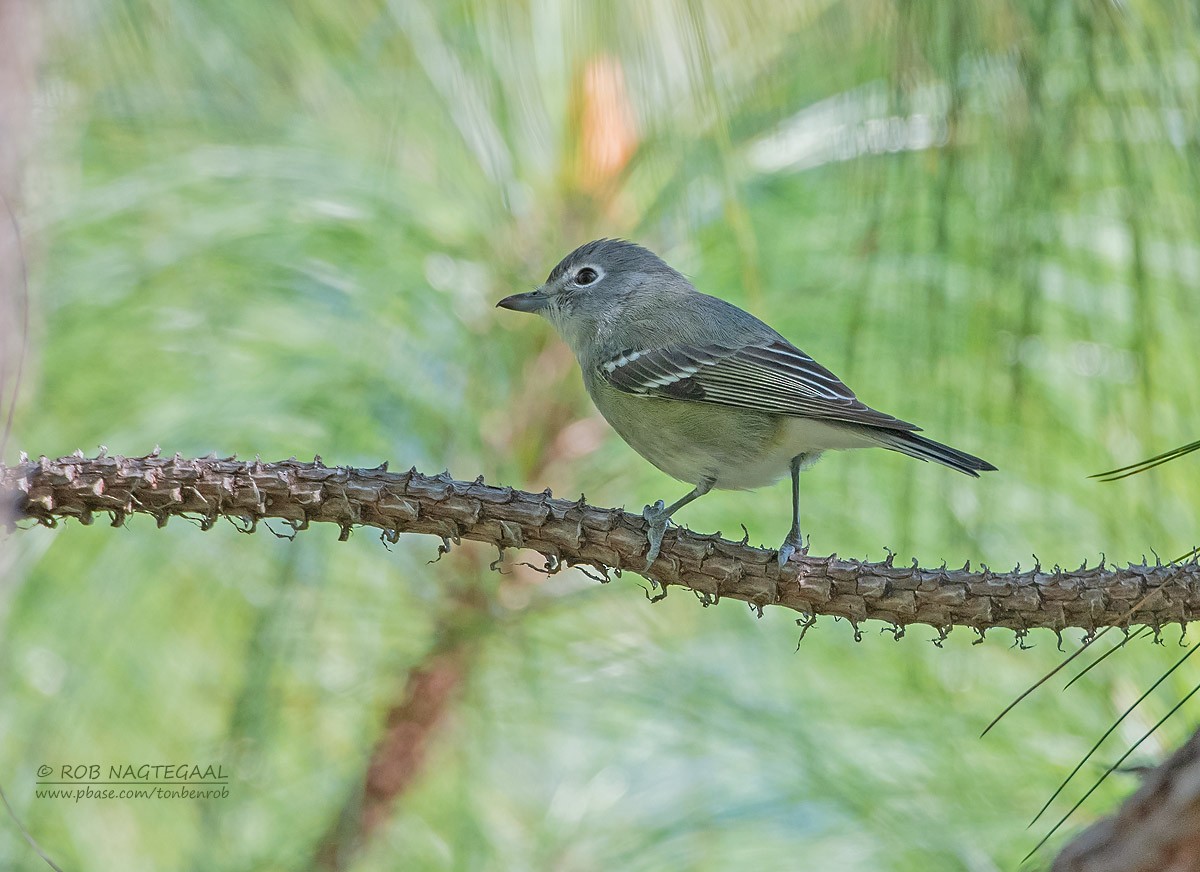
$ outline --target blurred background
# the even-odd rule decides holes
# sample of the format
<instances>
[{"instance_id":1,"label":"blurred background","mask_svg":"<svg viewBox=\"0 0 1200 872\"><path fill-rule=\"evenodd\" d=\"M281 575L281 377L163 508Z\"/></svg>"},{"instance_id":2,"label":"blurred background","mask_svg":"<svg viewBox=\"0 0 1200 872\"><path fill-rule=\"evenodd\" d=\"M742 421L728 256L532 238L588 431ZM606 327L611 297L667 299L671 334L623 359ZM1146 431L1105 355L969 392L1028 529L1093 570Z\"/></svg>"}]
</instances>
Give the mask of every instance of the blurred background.
<instances>
[{"instance_id":1,"label":"blurred background","mask_svg":"<svg viewBox=\"0 0 1200 872\"><path fill-rule=\"evenodd\" d=\"M666 0L596 4L558 0L269 0L3 0L0 4L0 173L28 263L29 344L5 463L26 452L233 454L439 471L630 508L685 492L617 440L586 399L574 361L543 322L492 308L499 297L536 286L565 252L596 236L624 236L653 248L702 288L761 315L876 405L1001 468L978 481L885 451L831 456L804 477L805 522L814 552L1007 567L1176 557L1200 539L1195 459L1110 485L1085 478L1197 438L1200 393L1200 15L1193 3L1087 0L985 3ZM1060 684L1035 694L981 741L979 731L1013 696L1062 658L1052 633L987 636L911 628L904 638L821 619L799 646L795 613L728 602L707 609L681 589L652 607L634 575L604 587L573 572L548 578L469 543L432 564L437 540L412 535L387 550L372 531L314 527L293 540L142 519L26 531L4 538L0 615L0 777L16 815L65 870L643 870L803 869L1013 870L1046 829L1025 824L1110 722L1178 656L1178 630L1131 644L1063 693ZM227 799L66 802L34 797L40 764L219 762L232 777ZM777 544L790 524L787 484L752 494L717 493L680 513L687 526ZM1051 822L1196 680L1175 674L1114 734L1050 813ZM1114 776L1031 863L1046 864L1064 835L1110 810L1137 782ZM1139 749L1134 761L1154 763L1192 730L1200 708L1191 704ZM46 869L9 819L0 829L0 868ZM20 287L9 219L0 214L8 287Z\"/></svg>"}]
</instances>

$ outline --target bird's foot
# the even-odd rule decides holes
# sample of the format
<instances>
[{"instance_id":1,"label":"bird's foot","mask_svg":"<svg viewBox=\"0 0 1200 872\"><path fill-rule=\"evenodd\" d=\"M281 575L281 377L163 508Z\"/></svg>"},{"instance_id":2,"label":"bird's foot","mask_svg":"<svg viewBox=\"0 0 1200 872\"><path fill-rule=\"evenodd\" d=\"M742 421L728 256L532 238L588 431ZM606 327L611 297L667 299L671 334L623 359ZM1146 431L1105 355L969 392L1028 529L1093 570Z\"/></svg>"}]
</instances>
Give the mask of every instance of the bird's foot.
<instances>
[{"instance_id":1,"label":"bird's foot","mask_svg":"<svg viewBox=\"0 0 1200 872\"><path fill-rule=\"evenodd\" d=\"M798 531L792 531L788 536L780 547L778 554L778 564L782 569L794 554L799 553L805 556L808 552L808 545Z\"/></svg>"},{"instance_id":2,"label":"bird's foot","mask_svg":"<svg viewBox=\"0 0 1200 872\"><path fill-rule=\"evenodd\" d=\"M644 506L641 517L649 523L648 538L649 546L645 567L648 571L659 555L663 537L667 528L669 516L665 511L665 503L659 499L655 504Z\"/></svg>"}]
</instances>

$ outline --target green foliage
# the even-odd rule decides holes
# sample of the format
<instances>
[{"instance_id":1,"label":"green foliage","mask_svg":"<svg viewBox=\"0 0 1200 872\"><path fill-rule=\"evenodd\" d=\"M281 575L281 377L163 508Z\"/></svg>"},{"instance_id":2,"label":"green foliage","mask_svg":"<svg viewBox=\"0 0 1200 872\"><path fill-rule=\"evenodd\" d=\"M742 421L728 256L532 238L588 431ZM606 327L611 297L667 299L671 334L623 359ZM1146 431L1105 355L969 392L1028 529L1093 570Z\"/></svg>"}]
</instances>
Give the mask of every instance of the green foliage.
<instances>
[{"instance_id":1,"label":"green foliage","mask_svg":"<svg viewBox=\"0 0 1200 872\"><path fill-rule=\"evenodd\" d=\"M916 555L923 563L1068 564L1190 549L1200 526L1190 459L1111 486L1085 477L1194 438L1199 396L1200 22L1191 4L686 2L597 4L487 0L232 3L224 0L57 0L46 7L45 77L23 221L32 255L33 343L15 447L55 455L105 444L112 451L322 456L329 463L437 469L631 508L687 490L649 468L596 420L571 361L543 325L491 309L497 298L536 284L564 252L595 235L630 236L656 249L708 291L752 309L845 378L865 400L1001 467L979 482L883 451L831 457L804 476L804 513L814 552ZM1048 634L1024 652L1002 631L976 647L961 629L938 649L917 629L902 641L822 620L797 650L793 615L774 610L758 621L735 603L704 609L682 592L651 608L633 577L603 588L581 577L489 572L494 555L468 545L430 566L435 541L406 538L388 552L366 531L339 545L335 530L314 528L289 541L135 521L126 529L31 530L8 539L1 636L0 773L19 816L65 869L304 869L357 793L385 712L403 698L407 672L455 645L467 664L416 778L350 869L1013 869L1026 851L1022 827L1105 726L1175 654L1136 642L1064 694L1042 691L980 741L989 718L1060 656ZM227 800L70 802L33 798L39 764L221 762L234 776ZM681 522L776 543L789 524L786 485L772 491L712 495L681 513ZM1174 677L1083 772L1092 777L1190 686ZM11 826L0 839L0 867L43 869ZM1104 813L1132 784L1114 779L1077 820ZM1185 732L1194 707L1158 737L1149 759Z\"/></svg>"}]
</instances>

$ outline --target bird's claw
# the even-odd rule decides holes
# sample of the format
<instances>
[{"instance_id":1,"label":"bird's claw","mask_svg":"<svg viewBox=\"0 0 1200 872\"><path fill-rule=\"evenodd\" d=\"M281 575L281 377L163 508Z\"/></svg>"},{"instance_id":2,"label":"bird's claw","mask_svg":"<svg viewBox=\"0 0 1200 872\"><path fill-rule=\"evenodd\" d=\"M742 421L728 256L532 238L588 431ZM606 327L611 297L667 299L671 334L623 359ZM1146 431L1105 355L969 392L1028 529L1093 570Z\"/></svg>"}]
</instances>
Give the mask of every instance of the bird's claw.
<instances>
[{"instance_id":1,"label":"bird's claw","mask_svg":"<svg viewBox=\"0 0 1200 872\"><path fill-rule=\"evenodd\" d=\"M652 523L661 520L661 516L665 508L665 502L661 499L656 501L653 505L645 505L642 511L642 517L646 520Z\"/></svg>"},{"instance_id":2,"label":"bird's claw","mask_svg":"<svg viewBox=\"0 0 1200 872\"><path fill-rule=\"evenodd\" d=\"M665 503L659 499L655 504L644 506L641 517L649 523L648 537L649 548L647 555L645 569L648 571L660 554L662 540L667 528L668 518L664 515Z\"/></svg>"},{"instance_id":3,"label":"bird's claw","mask_svg":"<svg viewBox=\"0 0 1200 872\"><path fill-rule=\"evenodd\" d=\"M808 553L808 547L804 542L802 537L797 533L788 537L780 547L778 554L778 564L781 569L785 566L793 555L799 553L803 555Z\"/></svg>"}]
</instances>

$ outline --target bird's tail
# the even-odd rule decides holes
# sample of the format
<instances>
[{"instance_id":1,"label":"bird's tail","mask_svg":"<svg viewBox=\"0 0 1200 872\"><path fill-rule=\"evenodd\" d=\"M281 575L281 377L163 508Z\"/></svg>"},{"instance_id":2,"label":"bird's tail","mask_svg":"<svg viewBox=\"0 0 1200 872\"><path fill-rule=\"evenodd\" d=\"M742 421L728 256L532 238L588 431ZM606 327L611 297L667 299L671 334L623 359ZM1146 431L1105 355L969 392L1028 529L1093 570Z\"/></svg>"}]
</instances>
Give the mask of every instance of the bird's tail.
<instances>
[{"instance_id":1,"label":"bird's tail","mask_svg":"<svg viewBox=\"0 0 1200 872\"><path fill-rule=\"evenodd\" d=\"M977 477L980 471L995 471L996 467L982 459L908 431L876 430L874 435L882 446L925 461L932 461L945 465L970 476Z\"/></svg>"}]
</instances>

